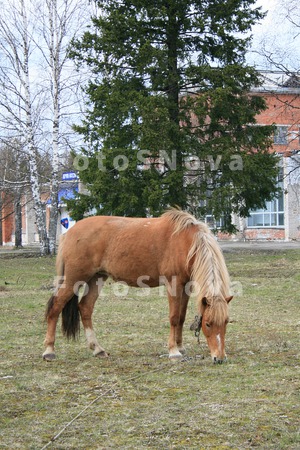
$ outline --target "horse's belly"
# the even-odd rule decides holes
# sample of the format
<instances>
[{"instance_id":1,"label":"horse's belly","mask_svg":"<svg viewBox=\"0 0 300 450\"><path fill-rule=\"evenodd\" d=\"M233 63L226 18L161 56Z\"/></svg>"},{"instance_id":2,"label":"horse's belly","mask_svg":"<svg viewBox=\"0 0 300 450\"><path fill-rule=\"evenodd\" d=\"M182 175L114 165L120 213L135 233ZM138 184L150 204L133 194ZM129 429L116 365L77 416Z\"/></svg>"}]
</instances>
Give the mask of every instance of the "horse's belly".
<instances>
[{"instance_id":1,"label":"horse's belly","mask_svg":"<svg viewBox=\"0 0 300 450\"><path fill-rule=\"evenodd\" d=\"M119 267L121 268L116 267L112 270L107 271L110 277L115 281L126 283L128 286L135 287L157 287L160 283L160 276L158 272L144 268L143 271L141 267L137 267L134 265L129 265L126 267Z\"/></svg>"}]
</instances>

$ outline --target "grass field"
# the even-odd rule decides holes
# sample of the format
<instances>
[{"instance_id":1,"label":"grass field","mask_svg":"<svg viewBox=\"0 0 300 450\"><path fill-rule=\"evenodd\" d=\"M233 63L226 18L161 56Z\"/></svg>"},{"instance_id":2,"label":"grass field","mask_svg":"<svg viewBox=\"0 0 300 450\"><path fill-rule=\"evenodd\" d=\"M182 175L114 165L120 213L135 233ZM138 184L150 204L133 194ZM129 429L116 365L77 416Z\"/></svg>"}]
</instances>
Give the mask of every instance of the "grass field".
<instances>
[{"instance_id":1,"label":"grass field","mask_svg":"<svg viewBox=\"0 0 300 450\"><path fill-rule=\"evenodd\" d=\"M54 273L54 261L49 258L26 258L0 259L0 396L1 400L0 425L0 449L207 449L300 449L299 423L300 411L299 387L300 275L300 251L287 250L276 252L241 252L225 254L231 277L242 289L242 294L230 303L230 322L227 329L226 347L229 360L227 364L213 366L202 334L199 346L189 327L195 315L195 301L191 300L184 332L187 357L180 362L173 363L168 360L166 343L169 331L167 302L158 290L152 290L150 296L141 295L141 291L131 290L125 298L119 296L115 285L106 286L104 298L97 301L94 317L94 322L100 342L111 355L105 360L94 358L86 346L83 333L78 341L68 343L58 331L56 348L57 359L49 364L42 360L45 325L43 317Z\"/></svg>"}]
</instances>

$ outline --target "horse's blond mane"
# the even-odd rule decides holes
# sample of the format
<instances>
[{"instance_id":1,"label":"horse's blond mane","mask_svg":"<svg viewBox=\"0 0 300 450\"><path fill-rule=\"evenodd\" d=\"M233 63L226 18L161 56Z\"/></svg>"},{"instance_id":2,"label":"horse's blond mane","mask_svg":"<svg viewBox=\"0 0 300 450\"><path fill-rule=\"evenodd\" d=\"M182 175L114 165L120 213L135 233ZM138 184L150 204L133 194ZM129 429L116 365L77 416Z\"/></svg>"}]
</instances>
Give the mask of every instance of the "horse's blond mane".
<instances>
[{"instance_id":1,"label":"horse's blond mane","mask_svg":"<svg viewBox=\"0 0 300 450\"><path fill-rule=\"evenodd\" d=\"M191 278L199 283L203 297L213 297L220 296L225 297L229 295L229 275L225 263L223 254L214 237L210 231L206 232L200 229L195 235L192 247L191 247L187 258L188 262L194 257Z\"/></svg>"},{"instance_id":2,"label":"horse's blond mane","mask_svg":"<svg viewBox=\"0 0 300 450\"><path fill-rule=\"evenodd\" d=\"M223 254L217 242L208 228L206 232L203 228L195 234L193 244L189 252L187 260L189 262L194 258L192 269L191 277L197 284L199 293L200 309L202 314L205 306L201 299L205 298L209 307L209 312L210 320L219 325L223 323L227 319L228 313L228 307L226 299L229 295L230 287L230 280Z\"/></svg>"},{"instance_id":3,"label":"horse's blond mane","mask_svg":"<svg viewBox=\"0 0 300 450\"><path fill-rule=\"evenodd\" d=\"M177 209L170 209L163 215L174 223L174 234L179 233L191 226L196 226L193 242L187 257L187 264L188 266L193 258L193 263L191 271L191 278L196 284L199 293L200 309L202 313L205 306L201 300L205 297L209 308L210 321L211 320L218 324L224 323L227 318L228 312L228 308L226 299L229 295L230 285L230 280L223 254L216 240L207 225L195 219L195 217L188 213Z\"/></svg>"},{"instance_id":4,"label":"horse's blond mane","mask_svg":"<svg viewBox=\"0 0 300 450\"><path fill-rule=\"evenodd\" d=\"M209 232L209 230L207 226L203 223L198 221L194 216L187 212L176 208L169 208L162 216L173 222L174 226L174 229L173 234L175 234L179 233L184 230L193 225L196 225L204 231Z\"/></svg>"}]
</instances>

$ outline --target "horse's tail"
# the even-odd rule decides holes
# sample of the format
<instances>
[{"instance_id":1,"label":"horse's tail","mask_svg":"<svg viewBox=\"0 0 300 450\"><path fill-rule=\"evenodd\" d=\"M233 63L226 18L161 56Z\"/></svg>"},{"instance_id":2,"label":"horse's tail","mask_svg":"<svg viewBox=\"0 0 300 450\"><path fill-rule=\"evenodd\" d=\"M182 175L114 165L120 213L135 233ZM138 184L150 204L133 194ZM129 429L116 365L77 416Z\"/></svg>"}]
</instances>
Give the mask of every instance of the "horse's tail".
<instances>
[{"instance_id":1,"label":"horse's tail","mask_svg":"<svg viewBox=\"0 0 300 450\"><path fill-rule=\"evenodd\" d=\"M78 295L74 294L71 299L67 302L62 311L62 331L64 335L69 339L71 338L75 339L78 337L80 330L80 317L78 305Z\"/></svg>"},{"instance_id":2,"label":"horse's tail","mask_svg":"<svg viewBox=\"0 0 300 450\"><path fill-rule=\"evenodd\" d=\"M79 333L80 329L80 317L78 305L78 295L74 293L73 295L63 308L62 313L62 329L63 333L68 339L71 338L75 339ZM61 288L65 282L64 275L64 271L65 263L63 257L63 251L62 253L65 238L65 234L60 237L60 239L56 261L56 274L57 274L55 286L55 292L50 298L47 305L46 312L46 319L48 318L54 305L55 298L61 285Z\"/></svg>"}]
</instances>

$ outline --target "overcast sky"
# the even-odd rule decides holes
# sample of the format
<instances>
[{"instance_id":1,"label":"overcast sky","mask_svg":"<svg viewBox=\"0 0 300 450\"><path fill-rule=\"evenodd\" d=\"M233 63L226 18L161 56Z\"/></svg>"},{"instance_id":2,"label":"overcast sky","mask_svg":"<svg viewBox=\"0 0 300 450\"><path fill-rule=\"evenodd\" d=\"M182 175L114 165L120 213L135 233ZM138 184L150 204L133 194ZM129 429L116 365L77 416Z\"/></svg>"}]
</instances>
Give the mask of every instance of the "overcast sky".
<instances>
[{"instance_id":1,"label":"overcast sky","mask_svg":"<svg viewBox=\"0 0 300 450\"><path fill-rule=\"evenodd\" d=\"M256 65L258 69L270 69L272 68L263 57L258 54L262 52L263 45L268 52L273 54L273 58L279 63L291 70L296 71L300 71L300 1L298 6L298 0L289 0L289 6L294 4L296 7L292 17L298 25L298 27L292 25L286 18L286 10L284 4L288 0L257 0L257 6L262 6L263 11L268 11L267 15L261 24L257 24L252 30L253 38L252 52L250 52L248 58L250 62Z\"/></svg>"}]
</instances>

